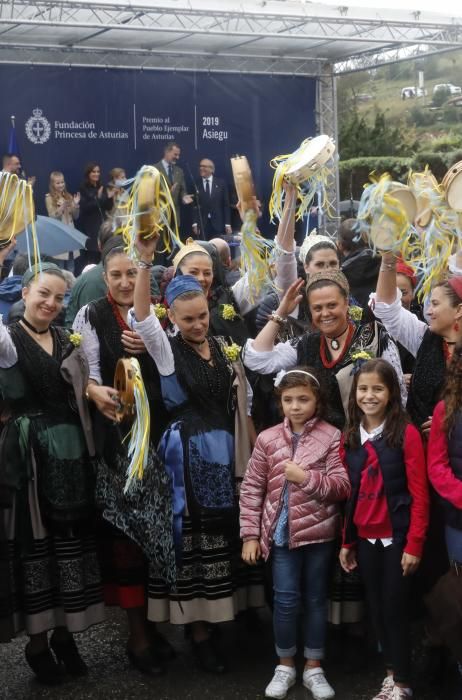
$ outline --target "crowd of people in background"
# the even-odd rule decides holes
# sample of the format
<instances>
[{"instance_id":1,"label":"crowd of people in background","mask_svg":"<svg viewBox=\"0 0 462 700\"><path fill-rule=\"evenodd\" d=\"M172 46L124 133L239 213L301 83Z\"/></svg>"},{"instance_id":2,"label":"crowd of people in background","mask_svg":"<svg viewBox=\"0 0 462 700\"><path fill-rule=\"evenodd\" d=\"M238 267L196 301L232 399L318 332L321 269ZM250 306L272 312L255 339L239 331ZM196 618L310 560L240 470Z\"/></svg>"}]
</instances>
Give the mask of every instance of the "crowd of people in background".
<instances>
[{"instance_id":1,"label":"crowd of people in background","mask_svg":"<svg viewBox=\"0 0 462 700\"><path fill-rule=\"evenodd\" d=\"M451 268L423 304L415 295L418 279L411 260L370 250L354 218L340 222L335 237L310 232L298 247L295 234L295 189L287 184L271 279L257 291L240 272L228 242L233 229L228 189L209 158L202 159L192 195L179 165L180 145L171 142L156 166L167 179L179 222L181 205L195 205L192 240L168 257L157 251L158 237L136 239L136 257L130 258L118 230L126 200L124 168L113 168L105 185L97 162L88 163L79 193L68 193L63 172L52 171L45 202L48 215L86 234L86 249L69 251L59 259L30 260L14 251L16 241L0 249L0 383L1 405L0 464L0 643L26 630L25 659L41 684L56 685L89 671L73 637L105 619L105 606L118 606L127 613L127 656L139 672L157 677L176 653L157 623L184 625L196 663L205 673L225 673L228 665L214 631L219 624L270 605L277 663L264 697L283 699L297 680L297 652L304 654L302 682L316 700L336 695L324 669L327 638L332 629L342 629L344 645L363 655L367 645L382 655L385 676L373 700L406 700L413 696L412 628L420 629L427 655L454 669L459 697L462 691L462 274L456 250ZM126 490L129 420L116 421L121 396L114 386L114 371L120 358L137 358L148 399L151 419L144 476ZM3 169L21 175L20 159L9 155L3 159ZM445 678L437 675L437 698Z\"/></svg>"}]
</instances>

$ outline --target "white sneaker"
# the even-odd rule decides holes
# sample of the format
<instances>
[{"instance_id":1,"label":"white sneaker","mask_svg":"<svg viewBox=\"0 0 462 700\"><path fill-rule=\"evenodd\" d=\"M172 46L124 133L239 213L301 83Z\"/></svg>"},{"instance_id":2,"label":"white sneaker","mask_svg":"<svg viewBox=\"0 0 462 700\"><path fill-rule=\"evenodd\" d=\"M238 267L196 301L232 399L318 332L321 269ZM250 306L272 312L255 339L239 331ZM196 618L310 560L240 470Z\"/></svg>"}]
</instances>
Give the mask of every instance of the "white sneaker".
<instances>
[{"instance_id":1,"label":"white sneaker","mask_svg":"<svg viewBox=\"0 0 462 700\"><path fill-rule=\"evenodd\" d=\"M412 695L412 690L408 689L404 689L395 685L394 684L393 694L391 697L392 700L409 700L412 698L413 694Z\"/></svg>"},{"instance_id":2,"label":"white sneaker","mask_svg":"<svg viewBox=\"0 0 462 700\"><path fill-rule=\"evenodd\" d=\"M384 680L380 692L371 700L393 700L394 696L394 683L393 676L387 676Z\"/></svg>"},{"instance_id":3,"label":"white sneaker","mask_svg":"<svg viewBox=\"0 0 462 700\"><path fill-rule=\"evenodd\" d=\"M312 693L314 700L327 700L335 696L335 692L326 679L324 674L324 670L320 667L316 667L314 668L305 670L303 674L303 685Z\"/></svg>"},{"instance_id":4,"label":"white sneaker","mask_svg":"<svg viewBox=\"0 0 462 700\"><path fill-rule=\"evenodd\" d=\"M286 697L288 690L296 683L296 669L293 667L282 665L277 665L273 678L265 690L265 697L280 700Z\"/></svg>"}]
</instances>

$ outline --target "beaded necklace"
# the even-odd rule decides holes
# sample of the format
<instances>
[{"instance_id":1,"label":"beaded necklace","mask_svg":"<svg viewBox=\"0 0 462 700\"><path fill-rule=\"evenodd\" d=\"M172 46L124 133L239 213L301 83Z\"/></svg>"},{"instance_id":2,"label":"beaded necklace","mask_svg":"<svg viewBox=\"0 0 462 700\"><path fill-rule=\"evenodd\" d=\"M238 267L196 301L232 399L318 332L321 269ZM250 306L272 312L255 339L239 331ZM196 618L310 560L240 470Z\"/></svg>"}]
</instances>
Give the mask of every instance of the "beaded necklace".
<instances>
[{"instance_id":1,"label":"beaded necklace","mask_svg":"<svg viewBox=\"0 0 462 700\"><path fill-rule=\"evenodd\" d=\"M108 292L107 297L108 301L111 306L113 312L117 322L122 331L131 330L127 324L121 314L119 307L117 303L112 296L110 292Z\"/></svg>"},{"instance_id":2,"label":"beaded necklace","mask_svg":"<svg viewBox=\"0 0 462 700\"><path fill-rule=\"evenodd\" d=\"M325 368L330 369L342 361L345 355L349 348L351 339L352 339L355 329L354 324L350 324L343 348L342 352L340 354L337 358L330 360L327 359L326 351L327 347L326 339L324 335L321 335L320 351L320 355L322 363Z\"/></svg>"}]
</instances>

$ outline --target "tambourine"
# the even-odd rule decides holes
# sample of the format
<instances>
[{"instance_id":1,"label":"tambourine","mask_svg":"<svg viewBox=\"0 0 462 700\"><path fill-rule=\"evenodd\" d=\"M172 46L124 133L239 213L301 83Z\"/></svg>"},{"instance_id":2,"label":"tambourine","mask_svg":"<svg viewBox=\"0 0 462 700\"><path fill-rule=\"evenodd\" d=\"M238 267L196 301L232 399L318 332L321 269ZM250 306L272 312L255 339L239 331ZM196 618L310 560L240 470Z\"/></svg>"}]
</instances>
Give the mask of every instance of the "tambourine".
<instances>
[{"instance_id":1,"label":"tambourine","mask_svg":"<svg viewBox=\"0 0 462 700\"><path fill-rule=\"evenodd\" d=\"M242 156L236 155L230 159L236 192L243 212L254 208L255 189L251 170L246 156Z\"/></svg>"},{"instance_id":2,"label":"tambourine","mask_svg":"<svg viewBox=\"0 0 462 700\"><path fill-rule=\"evenodd\" d=\"M445 194L446 200L450 208L456 211L462 211L462 161L459 161L448 170L443 179L441 184Z\"/></svg>"},{"instance_id":3,"label":"tambourine","mask_svg":"<svg viewBox=\"0 0 462 700\"><path fill-rule=\"evenodd\" d=\"M285 179L295 185L302 184L307 180L329 160L332 158L335 152L335 145L332 139L327 135L324 134L308 140L299 148L296 155L289 156L288 160L294 157L294 163L291 163L285 173Z\"/></svg>"},{"instance_id":4,"label":"tambourine","mask_svg":"<svg viewBox=\"0 0 462 700\"><path fill-rule=\"evenodd\" d=\"M415 195L409 187L397 182L392 182L387 194L397 200L401 205L405 213L407 219L410 224L415 221L417 213L417 204Z\"/></svg>"},{"instance_id":5,"label":"tambourine","mask_svg":"<svg viewBox=\"0 0 462 700\"><path fill-rule=\"evenodd\" d=\"M154 206L156 190L159 186L158 181L162 174L154 167L152 171L142 175L139 185L138 194L138 214L136 224L139 235L143 238L148 238L153 236L159 228L160 213L160 209Z\"/></svg>"},{"instance_id":6,"label":"tambourine","mask_svg":"<svg viewBox=\"0 0 462 700\"><path fill-rule=\"evenodd\" d=\"M386 216L375 216L372 220L370 227L369 236L370 241L375 249L378 251L390 251L395 249L396 243L396 223Z\"/></svg>"},{"instance_id":7,"label":"tambourine","mask_svg":"<svg viewBox=\"0 0 462 700\"><path fill-rule=\"evenodd\" d=\"M118 391L119 397L119 402L116 411L116 421L120 422L128 418L134 417L135 413L135 402L134 381L135 371L132 366L130 358L122 358L117 361L114 379L114 388Z\"/></svg>"},{"instance_id":8,"label":"tambourine","mask_svg":"<svg viewBox=\"0 0 462 700\"><path fill-rule=\"evenodd\" d=\"M370 228L369 237L376 250L383 251L388 251L396 249L398 233L396 222L385 214L377 213L372 219ZM387 191L387 195L397 200L400 204L405 214L408 223L411 224L415 221L417 212L417 204L415 196L409 187L397 182L391 182Z\"/></svg>"},{"instance_id":9,"label":"tambourine","mask_svg":"<svg viewBox=\"0 0 462 700\"><path fill-rule=\"evenodd\" d=\"M2 171L0 174L0 248L6 247L14 237L23 232L27 226L32 222L35 216L32 191L31 186L24 181L19 179L16 175Z\"/></svg>"},{"instance_id":10,"label":"tambourine","mask_svg":"<svg viewBox=\"0 0 462 700\"><path fill-rule=\"evenodd\" d=\"M430 224L433 215L430 197L423 191L419 192L415 192L417 212L415 220L415 224L422 228L424 228ZM413 177L419 180L419 190L431 190L438 192L439 185L437 180L433 174L427 169L422 173L414 173ZM414 191L411 182L410 180L411 191Z\"/></svg>"}]
</instances>

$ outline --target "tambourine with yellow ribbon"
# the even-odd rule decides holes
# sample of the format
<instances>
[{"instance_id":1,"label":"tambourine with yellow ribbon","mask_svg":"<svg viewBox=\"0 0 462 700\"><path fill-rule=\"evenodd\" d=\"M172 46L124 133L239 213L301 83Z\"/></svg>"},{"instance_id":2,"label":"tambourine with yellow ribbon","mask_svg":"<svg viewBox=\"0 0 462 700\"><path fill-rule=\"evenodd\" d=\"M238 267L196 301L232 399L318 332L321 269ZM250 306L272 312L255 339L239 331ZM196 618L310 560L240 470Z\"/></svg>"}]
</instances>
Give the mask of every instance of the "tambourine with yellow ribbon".
<instances>
[{"instance_id":1,"label":"tambourine with yellow ribbon","mask_svg":"<svg viewBox=\"0 0 462 700\"><path fill-rule=\"evenodd\" d=\"M120 217L122 220L121 233L127 246L127 252L130 257L136 257L135 243L137 235L146 238L160 235L163 239L164 248L162 252L169 252L176 246L181 247L181 242L179 238L175 207L171 196L169 184L161 172L153 166L144 165L132 180L126 182L130 186L128 200L123 206L126 213Z\"/></svg>"},{"instance_id":2,"label":"tambourine with yellow ribbon","mask_svg":"<svg viewBox=\"0 0 462 700\"><path fill-rule=\"evenodd\" d=\"M27 250L30 267L40 260L40 254L35 225L35 212L32 187L26 181L21 179L16 175L0 170L0 248L4 248L18 235L24 233L27 237Z\"/></svg>"},{"instance_id":3,"label":"tambourine with yellow ribbon","mask_svg":"<svg viewBox=\"0 0 462 700\"><path fill-rule=\"evenodd\" d=\"M241 228L240 255L240 273L248 279L249 297L251 302L256 300L264 284L271 282L270 269L271 255L274 245L273 241L266 240L257 230L257 216L254 183L249 163L246 157L238 155L230 159L235 187L239 200L239 204L243 217L243 223Z\"/></svg>"},{"instance_id":4,"label":"tambourine with yellow ribbon","mask_svg":"<svg viewBox=\"0 0 462 700\"><path fill-rule=\"evenodd\" d=\"M321 195L318 203L321 208L326 208L326 193L327 181L332 172L331 162L335 153L335 145L332 139L327 135L323 134L313 138L305 139L297 150L291 154L276 156L271 161L271 167L275 169L272 193L270 203L270 214L272 220L276 219L280 221L282 217L284 196L284 181L288 181L296 187L298 205L296 211L296 219L301 219L308 211L316 194Z\"/></svg>"},{"instance_id":5,"label":"tambourine with yellow ribbon","mask_svg":"<svg viewBox=\"0 0 462 700\"><path fill-rule=\"evenodd\" d=\"M366 237L371 248L378 251L393 251L401 253L407 260L406 250L411 244L411 237L414 231L413 226L417 210L416 200L410 188L398 182L394 182L388 174L384 174L378 180L371 175L372 183L366 186L360 201L357 218L362 232Z\"/></svg>"},{"instance_id":6,"label":"tambourine with yellow ribbon","mask_svg":"<svg viewBox=\"0 0 462 700\"><path fill-rule=\"evenodd\" d=\"M117 362L114 379L114 388L118 391L119 401L116 411L116 422L133 421L127 437L129 436L128 454L130 462L127 468L127 478L123 493L128 492L135 479L142 480L148 457L150 430L150 410L148 398L142 377L139 363L136 358L122 358Z\"/></svg>"}]
</instances>

